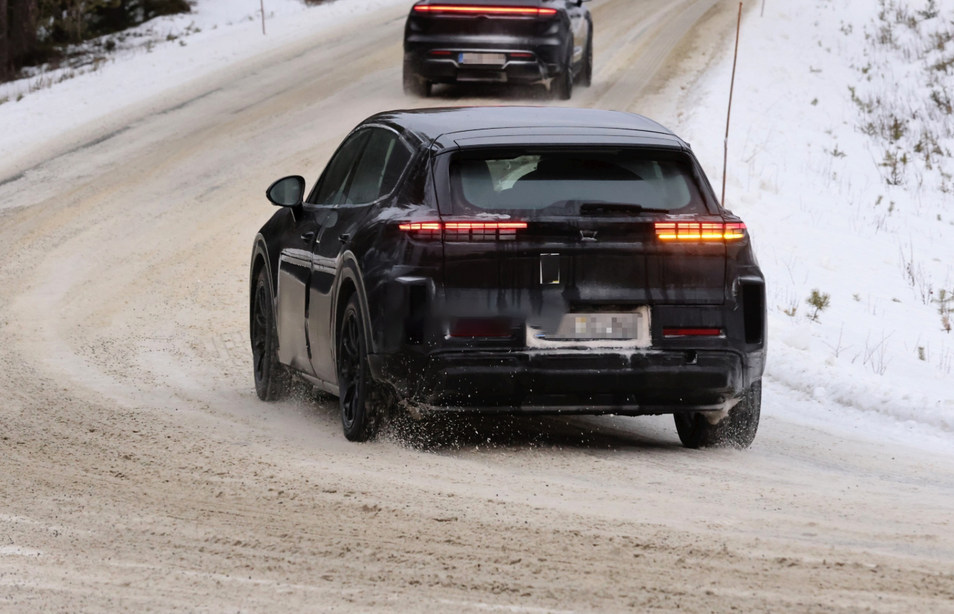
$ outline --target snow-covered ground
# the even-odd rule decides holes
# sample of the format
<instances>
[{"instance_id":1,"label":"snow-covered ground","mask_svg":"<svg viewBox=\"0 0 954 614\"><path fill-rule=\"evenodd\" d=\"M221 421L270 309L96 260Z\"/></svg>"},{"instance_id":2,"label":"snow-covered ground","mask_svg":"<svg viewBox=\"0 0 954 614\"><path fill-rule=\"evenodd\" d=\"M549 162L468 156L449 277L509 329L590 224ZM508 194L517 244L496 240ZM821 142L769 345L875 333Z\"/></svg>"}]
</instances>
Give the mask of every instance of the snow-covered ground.
<instances>
[{"instance_id":1,"label":"snow-covered ground","mask_svg":"<svg viewBox=\"0 0 954 614\"><path fill-rule=\"evenodd\" d=\"M790 389L793 403L765 403L763 410L793 419L933 447L954 448L954 337L951 333L954 288L953 123L949 99L933 100L954 90L950 60L954 55L951 1L838 0L789 1L766 0L764 16L754 9L743 22L730 136L726 205L741 215L752 230L758 257L768 279L769 339L768 377L776 393ZM692 143L714 183L720 184L731 57L700 83L699 103L680 110L685 116L673 127ZM817 313L806 301L815 289L830 296L830 305Z\"/></svg>"},{"instance_id":2,"label":"snow-covered ground","mask_svg":"<svg viewBox=\"0 0 954 614\"><path fill-rule=\"evenodd\" d=\"M263 30L260 0L196 0L191 13L155 19L129 31L104 37L85 46L87 59L79 65L44 72L13 82L0 84L0 114L3 129L0 138L0 173L4 170L3 161L21 151L79 126L107 118L121 109L158 97L180 85L199 80L234 63L261 55L337 25L343 21L385 6L407 4L407 0L339 0L311 7L302 0L265 0L265 35ZM101 50L108 41L116 47L112 54Z\"/></svg>"},{"instance_id":3,"label":"snow-covered ground","mask_svg":"<svg viewBox=\"0 0 954 614\"><path fill-rule=\"evenodd\" d=\"M764 413L838 432L954 452L954 338L949 331L954 305L954 227L951 100L954 47L949 19L954 2L922 0L764 0L764 11L749 10L743 22L730 140L726 205L747 220L767 279L770 341ZM300 0L265 0L267 35L263 35L258 0L197 0L192 14L154 20L117 41L118 52L93 65L43 74L0 86L0 169L17 154L71 129L88 124L239 61L264 53L359 13L409 0L342 0L308 9ZM692 143L718 190L721 177L725 114L732 57L727 58L680 96L680 106L656 117ZM830 304L818 312L806 302L813 290L830 297Z\"/></svg>"}]
</instances>

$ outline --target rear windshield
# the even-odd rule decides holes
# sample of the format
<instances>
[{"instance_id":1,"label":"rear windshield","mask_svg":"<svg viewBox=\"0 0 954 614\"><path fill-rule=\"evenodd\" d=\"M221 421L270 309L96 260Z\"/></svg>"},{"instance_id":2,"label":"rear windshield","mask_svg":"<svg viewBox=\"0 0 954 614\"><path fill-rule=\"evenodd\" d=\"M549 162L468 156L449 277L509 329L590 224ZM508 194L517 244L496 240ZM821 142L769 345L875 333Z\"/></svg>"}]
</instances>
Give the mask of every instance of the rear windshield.
<instances>
[{"instance_id":1,"label":"rear windshield","mask_svg":"<svg viewBox=\"0 0 954 614\"><path fill-rule=\"evenodd\" d=\"M603 208L609 210L655 211L677 213L705 213L705 204L694 179L690 160L679 152L640 149L590 150L553 150L525 151L476 150L456 153L450 164L450 175L454 214L478 211L511 212L522 217L561 215L576 215Z\"/></svg>"}]
</instances>

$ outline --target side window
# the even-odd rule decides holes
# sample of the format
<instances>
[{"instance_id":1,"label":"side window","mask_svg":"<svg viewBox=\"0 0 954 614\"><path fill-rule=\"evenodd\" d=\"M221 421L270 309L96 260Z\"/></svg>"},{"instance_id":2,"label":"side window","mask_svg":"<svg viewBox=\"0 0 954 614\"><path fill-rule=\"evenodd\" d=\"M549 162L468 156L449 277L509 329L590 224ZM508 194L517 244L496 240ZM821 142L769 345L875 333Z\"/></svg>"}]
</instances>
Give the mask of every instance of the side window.
<instances>
[{"instance_id":1,"label":"side window","mask_svg":"<svg viewBox=\"0 0 954 614\"><path fill-rule=\"evenodd\" d=\"M371 135L359 162L349 189L346 203L369 203L391 192L411 158L411 153L396 134L388 130L377 128L370 131Z\"/></svg>"},{"instance_id":2,"label":"side window","mask_svg":"<svg viewBox=\"0 0 954 614\"><path fill-rule=\"evenodd\" d=\"M369 131L365 130L349 137L339 148L327 166L314 192L314 197L309 199L309 203L322 204L337 204L344 201L344 196L352 180L353 172L361 152L368 139Z\"/></svg>"}]
</instances>

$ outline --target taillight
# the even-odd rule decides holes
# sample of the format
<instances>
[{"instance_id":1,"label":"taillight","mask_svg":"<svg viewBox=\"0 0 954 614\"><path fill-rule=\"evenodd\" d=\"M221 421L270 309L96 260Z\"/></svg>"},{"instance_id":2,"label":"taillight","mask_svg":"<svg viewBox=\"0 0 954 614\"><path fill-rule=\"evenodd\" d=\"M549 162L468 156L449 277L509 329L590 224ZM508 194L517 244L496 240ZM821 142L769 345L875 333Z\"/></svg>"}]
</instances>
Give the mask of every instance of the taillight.
<instances>
[{"instance_id":1,"label":"taillight","mask_svg":"<svg viewBox=\"0 0 954 614\"><path fill-rule=\"evenodd\" d=\"M526 16L551 16L557 14L557 9L553 8L494 6L485 6L457 5L448 4L444 5L417 5L413 7L413 11L417 13L438 13L461 14L480 14Z\"/></svg>"},{"instance_id":2,"label":"taillight","mask_svg":"<svg viewBox=\"0 0 954 614\"><path fill-rule=\"evenodd\" d=\"M681 222L655 222L655 231L657 238L662 241L673 242L700 242L733 241L745 238L746 227L744 223L700 222Z\"/></svg>"},{"instance_id":3,"label":"taillight","mask_svg":"<svg viewBox=\"0 0 954 614\"><path fill-rule=\"evenodd\" d=\"M416 239L438 239L443 238L449 241L477 241L514 240L518 230L527 229L527 222L486 222L468 221L466 222L411 222L399 224L399 229L409 233Z\"/></svg>"}]
</instances>

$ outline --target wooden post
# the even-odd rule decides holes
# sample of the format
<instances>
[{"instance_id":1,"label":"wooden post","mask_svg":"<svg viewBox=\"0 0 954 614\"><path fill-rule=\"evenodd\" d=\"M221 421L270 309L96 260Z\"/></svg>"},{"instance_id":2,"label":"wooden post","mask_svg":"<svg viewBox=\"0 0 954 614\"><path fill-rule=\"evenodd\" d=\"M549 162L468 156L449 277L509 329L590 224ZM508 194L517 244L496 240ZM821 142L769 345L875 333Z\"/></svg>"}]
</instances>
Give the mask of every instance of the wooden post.
<instances>
[{"instance_id":1,"label":"wooden post","mask_svg":"<svg viewBox=\"0 0 954 614\"><path fill-rule=\"evenodd\" d=\"M732 73L730 85L730 92L727 115L726 130L724 145L724 164L721 202L725 207L725 198L727 170L728 144L731 110L737 61L743 3L740 0L739 7L734 57Z\"/></svg>"},{"instance_id":2,"label":"wooden post","mask_svg":"<svg viewBox=\"0 0 954 614\"><path fill-rule=\"evenodd\" d=\"M264 0L260 0L261 11L262 21L262 29L263 35L266 35L265 17Z\"/></svg>"}]
</instances>

